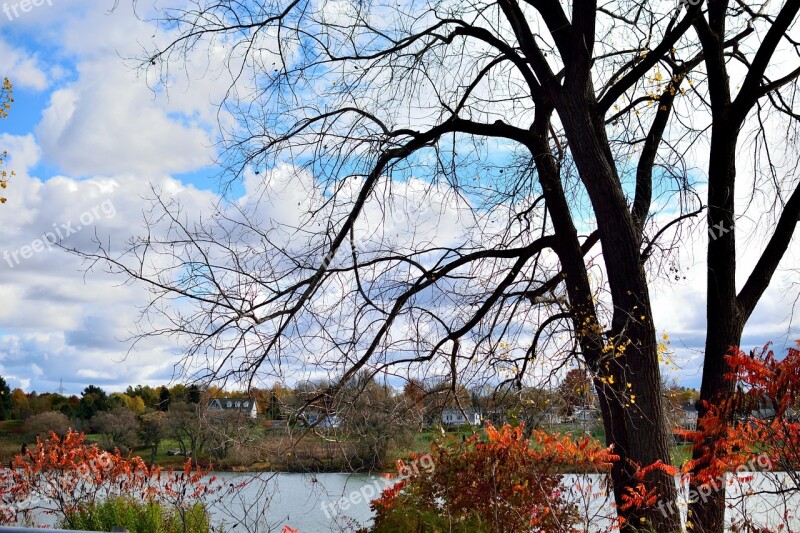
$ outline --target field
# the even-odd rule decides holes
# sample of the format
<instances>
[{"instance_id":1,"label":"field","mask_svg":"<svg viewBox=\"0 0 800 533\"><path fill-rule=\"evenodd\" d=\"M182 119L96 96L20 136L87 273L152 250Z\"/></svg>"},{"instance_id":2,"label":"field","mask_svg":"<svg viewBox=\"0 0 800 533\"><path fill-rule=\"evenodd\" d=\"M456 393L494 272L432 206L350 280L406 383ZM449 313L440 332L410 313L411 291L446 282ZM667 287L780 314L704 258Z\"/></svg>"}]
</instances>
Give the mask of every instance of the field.
<instances>
[{"instance_id":1,"label":"field","mask_svg":"<svg viewBox=\"0 0 800 533\"><path fill-rule=\"evenodd\" d=\"M247 445L235 447L226 459L213 461L214 468L223 470L296 471L330 472L359 470L370 467L359 456L361 443L356 440L338 441L310 433L297 440L297 433L290 437L284 430L266 429L259 431L256 440ZM8 465L13 457L20 452L26 440L20 432L21 422L12 420L0 421L0 464ZM441 429L418 432L406 449L389 451L392 457L400 458L411 453L424 453L428 451L432 442L444 434ZM175 468L183 465L185 457L181 455L169 455L169 451L180 449L180 444L176 439L168 438L162 441L155 457L155 463L166 468ZM673 465L683 465L691 456L691 445L674 445L671 449ZM543 427L548 432L571 434L577 438L586 434L584 428L566 425ZM478 430L467 427L449 429L445 434L466 440ZM139 456L149 463L151 458L150 447L140 446L131 451L133 455ZM599 427L589 431L589 435L600 442L604 441L604 430ZM86 441L100 444L103 438L98 434L85 434ZM387 469L393 468L394 460L384 460Z\"/></svg>"}]
</instances>

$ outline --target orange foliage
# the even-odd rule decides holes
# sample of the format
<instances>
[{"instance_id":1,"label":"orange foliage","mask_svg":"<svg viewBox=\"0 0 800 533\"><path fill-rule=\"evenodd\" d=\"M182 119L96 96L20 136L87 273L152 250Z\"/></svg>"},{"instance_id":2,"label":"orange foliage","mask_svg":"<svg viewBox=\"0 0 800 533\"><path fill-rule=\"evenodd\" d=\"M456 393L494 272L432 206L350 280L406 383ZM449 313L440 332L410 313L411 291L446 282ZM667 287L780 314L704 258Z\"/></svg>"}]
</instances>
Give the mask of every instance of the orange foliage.
<instances>
[{"instance_id":1,"label":"orange foliage","mask_svg":"<svg viewBox=\"0 0 800 533\"><path fill-rule=\"evenodd\" d=\"M390 521L392 512L399 507L433 515L453 517L457 522L472 519L491 531L564 531L577 520L577 508L563 498L562 473L566 467L572 469L606 471L617 458L610 450L587 437L576 440L569 436L548 434L542 431L534 431L529 439L525 437L523 428L506 425L499 429L487 424L484 441L476 434L462 443L453 441L432 444L430 459L433 468L419 471L414 468L411 475L383 492L380 498L373 502L377 526Z\"/></svg>"},{"instance_id":2,"label":"orange foliage","mask_svg":"<svg viewBox=\"0 0 800 533\"><path fill-rule=\"evenodd\" d=\"M38 440L36 446L15 457L12 463L13 468L0 472L0 518L6 522L16 520L20 515L29 516L32 511L49 514L57 514L69 523L72 514L83 506L95 503L110 497L124 496L143 501L154 500L180 508L186 509L222 489L215 484L216 478L208 475L208 471L193 467L188 459L182 471L164 471L158 466L149 467L140 457L122 456L117 449L112 453L101 450L94 444L85 443L83 434L70 431L62 438L52 434L46 441Z\"/></svg>"},{"instance_id":3,"label":"orange foliage","mask_svg":"<svg viewBox=\"0 0 800 533\"><path fill-rule=\"evenodd\" d=\"M734 395L713 404L704 404L708 410L697 431L684 433L694 444L694 448L701 456L685 465L685 472L693 472L698 483L704 484L719 480L724 474L754 464L754 459L758 456L757 466L764 468L773 468L777 465L784 470L794 470L800 461L800 423L787 415L797 400L797 395L800 390L800 350L791 347L783 359L777 360L768 343L763 349L746 354L739 350L733 350L726 358L730 370L724 376L736 385ZM774 416L761 418L749 415L753 409L774 409Z\"/></svg>"},{"instance_id":4,"label":"orange foliage","mask_svg":"<svg viewBox=\"0 0 800 533\"><path fill-rule=\"evenodd\" d=\"M634 509L644 509L653 507L657 504L659 496L657 490L648 479L649 474L656 471L660 471L665 473L670 476L676 476L679 470L672 465L668 465L659 460L654 463L645 467L636 469L635 478L639 481L632 487L626 487L626 493L622 495L623 503L620 508L623 511ZM625 519L620 517L620 523L624 525Z\"/></svg>"}]
</instances>

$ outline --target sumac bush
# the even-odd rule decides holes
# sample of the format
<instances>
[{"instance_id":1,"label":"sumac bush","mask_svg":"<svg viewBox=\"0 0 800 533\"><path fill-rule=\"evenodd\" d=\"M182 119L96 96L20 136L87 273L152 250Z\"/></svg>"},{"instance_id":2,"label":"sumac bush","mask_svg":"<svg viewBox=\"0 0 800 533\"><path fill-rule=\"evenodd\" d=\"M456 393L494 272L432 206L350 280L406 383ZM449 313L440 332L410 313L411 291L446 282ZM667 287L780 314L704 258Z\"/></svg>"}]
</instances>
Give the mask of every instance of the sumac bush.
<instances>
[{"instance_id":1,"label":"sumac bush","mask_svg":"<svg viewBox=\"0 0 800 533\"><path fill-rule=\"evenodd\" d=\"M372 532L415 531L512 532L543 531L570 531L581 521L577 507L565 497L568 488L562 484L565 470L606 472L616 458L611 451L590 438L548 434L541 431L533 431L530 438L526 438L524 428L506 425L498 429L488 424L483 435L475 435L463 442L457 439L447 439L432 445L428 462L433 464L433 468L420 471L413 469L413 473L385 491L371 505L376 514ZM399 471L408 471L401 462L398 466Z\"/></svg>"}]
</instances>

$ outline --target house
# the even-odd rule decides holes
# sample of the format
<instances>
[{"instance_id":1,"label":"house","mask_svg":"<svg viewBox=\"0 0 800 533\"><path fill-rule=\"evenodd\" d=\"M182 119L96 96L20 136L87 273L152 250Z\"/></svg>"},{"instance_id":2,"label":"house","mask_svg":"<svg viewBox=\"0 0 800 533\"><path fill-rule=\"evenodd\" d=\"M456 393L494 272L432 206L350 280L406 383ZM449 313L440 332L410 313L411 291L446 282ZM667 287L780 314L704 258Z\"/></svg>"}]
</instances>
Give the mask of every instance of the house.
<instances>
[{"instance_id":1,"label":"house","mask_svg":"<svg viewBox=\"0 0 800 533\"><path fill-rule=\"evenodd\" d=\"M252 398L213 398L208 401L207 411L241 412L253 419L257 418L258 414L257 401Z\"/></svg>"},{"instance_id":2,"label":"house","mask_svg":"<svg viewBox=\"0 0 800 533\"><path fill-rule=\"evenodd\" d=\"M543 418L542 422L551 425L555 425L563 423L563 418L557 413L551 411L547 411L543 414Z\"/></svg>"},{"instance_id":3,"label":"house","mask_svg":"<svg viewBox=\"0 0 800 533\"><path fill-rule=\"evenodd\" d=\"M771 421L776 418L777 414L773 407L762 407L758 409L752 410L746 418L752 420L756 419L757 420ZM798 419L798 412L790 407L783 412L782 419L791 422L796 422Z\"/></svg>"},{"instance_id":4,"label":"house","mask_svg":"<svg viewBox=\"0 0 800 533\"><path fill-rule=\"evenodd\" d=\"M307 426L313 426L319 429L334 429L341 426L342 422L338 415L334 413L328 413L327 416L324 412L311 410L304 413L303 412L302 419Z\"/></svg>"},{"instance_id":5,"label":"house","mask_svg":"<svg viewBox=\"0 0 800 533\"><path fill-rule=\"evenodd\" d=\"M682 406L677 415L677 425L679 429L693 431L697 429L698 413L695 405L693 403L688 405Z\"/></svg>"},{"instance_id":6,"label":"house","mask_svg":"<svg viewBox=\"0 0 800 533\"><path fill-rule=\"evenodd\" d=\"M456 408L446 408L442 410L441 418L442 424L447 426L456 425L464 425L468 424L473 425L481 425L481 419L480 415L476 410L469 408L463 410Z\"/></svg>"},{"instance_id":7,"label":"house","mask_svg":"<svg viewBox=\"0 0 800 533\"><path fill-rule=\"evenodd\" d=\"M573 411L572 419L577 422L590 423L597 422L601 415L599 411L595 409L589 408L578 408Z\"/></svg>"}]
</instances>

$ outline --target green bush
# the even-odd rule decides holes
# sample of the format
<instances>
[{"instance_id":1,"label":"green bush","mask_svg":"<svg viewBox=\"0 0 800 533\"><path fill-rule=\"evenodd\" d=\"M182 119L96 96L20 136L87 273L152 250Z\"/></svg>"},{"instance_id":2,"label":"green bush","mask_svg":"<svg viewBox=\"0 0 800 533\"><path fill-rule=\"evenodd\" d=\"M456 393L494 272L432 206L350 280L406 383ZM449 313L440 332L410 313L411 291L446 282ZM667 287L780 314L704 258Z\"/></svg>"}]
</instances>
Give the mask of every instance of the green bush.
<instances>
[{"instance_id":1,"label":"green bush","mask_svg":"<svg viewBox=\"0 0 800 533\"><path fill-rule=\"evenodd\" d=\"M486 523L476 513L459 517L449 517L426 511L421 511L411 505L405 507L401 505L373 526L370 530L362 529L360 533L372 533L425 532L472 533L488 533L492 531L490 525Z\"/></svg>"},{"instance_id":2,"label":"green bush","mask_svg":"<svg viewBox=\"0 0 800 533\"><path fill-rule=\"evenodd\" d=\"M191 508L182 512L155 502L139 502L130 498L111 498L100 503L83 507L71 513L60 527L69 530L85 530L108 531L115 527L125 528L131 533L208 533L212 531L206 509L200 504L196 504Z\"/></svg>"}]
</instances>

